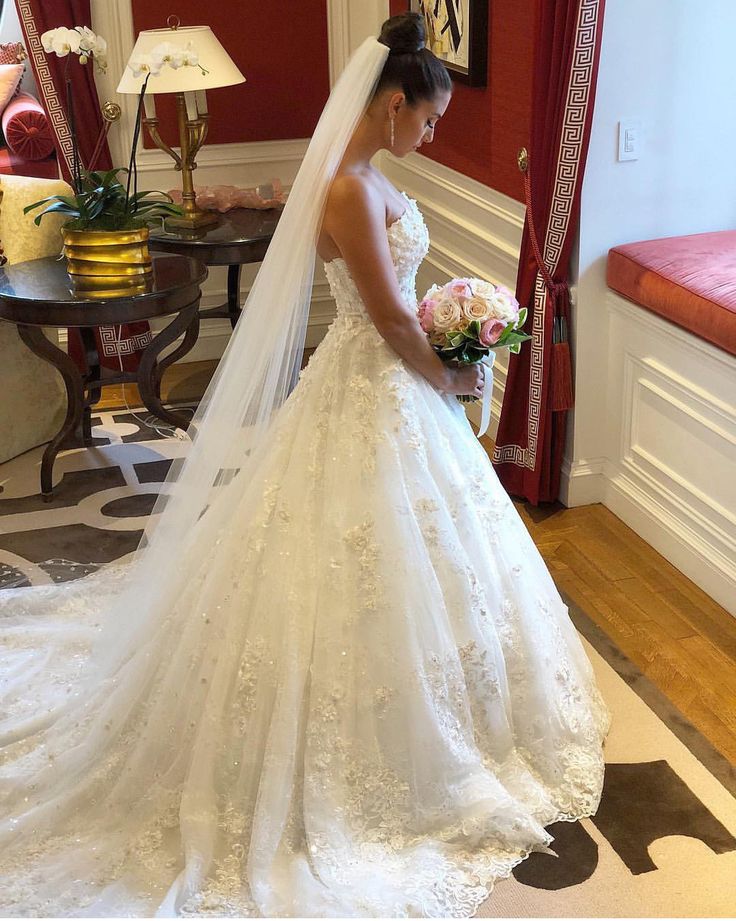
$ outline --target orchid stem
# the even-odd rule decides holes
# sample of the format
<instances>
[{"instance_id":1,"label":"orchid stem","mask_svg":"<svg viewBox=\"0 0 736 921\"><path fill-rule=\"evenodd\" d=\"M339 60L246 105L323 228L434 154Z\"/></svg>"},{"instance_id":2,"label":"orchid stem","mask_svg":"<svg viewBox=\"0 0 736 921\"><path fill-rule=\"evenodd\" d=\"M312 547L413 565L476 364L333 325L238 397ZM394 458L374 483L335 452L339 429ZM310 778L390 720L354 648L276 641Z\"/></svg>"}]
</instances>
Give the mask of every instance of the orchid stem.
<instances>
[{"instance_id":1,"label":"orchid stem","mask_svg":"<svg viewBox=\"0 0 736 921\"><path fill-rule=\"evenodd\" d=\"M67 114L72 141L72 161L71 166L72 182L76 196L81 194L81 167L75 117L71 80L68 74L69 59L68 57L65 63L64 77L66 85L67 103Z\"/></svg>"},{"instance_id":2,"label":"orchid stem","mask_svg":"<svg viewBox=\"0 0 736 921\"><path fill-rule=\"evenodd\" d=\"M129 206L130 190L131 182L134 172L136 179L134 186L134 195L137 189L137 171L136 158L137 146L140 132L145 92L150 74L147 74L139 94L134 131L132 142L131 154L128 171L126 190L126 212Z\"/></svg>"}]
</instances>

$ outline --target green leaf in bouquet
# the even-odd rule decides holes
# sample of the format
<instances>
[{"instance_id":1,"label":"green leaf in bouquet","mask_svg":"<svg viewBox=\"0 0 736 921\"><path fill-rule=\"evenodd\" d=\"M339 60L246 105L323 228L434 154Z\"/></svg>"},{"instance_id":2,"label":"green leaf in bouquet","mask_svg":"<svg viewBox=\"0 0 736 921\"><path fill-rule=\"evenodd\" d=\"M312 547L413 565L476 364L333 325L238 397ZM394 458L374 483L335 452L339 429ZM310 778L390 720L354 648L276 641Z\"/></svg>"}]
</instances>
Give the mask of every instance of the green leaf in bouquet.
<instances>
[{"instance_id":1,"label":"green leaf in bouquet","mask_svg":"<svg viewBox=\"0 0 736 921\"><path fill-rule=\"evenodd\" d=\"M531 338L531 336L527 334L513 330L501 336L499 340L499 344L507 345L512 344L520 343Z\"/></svg>"},{"instance_id":2,"label":"green leaf in bouquet","mask_svg":"<svg viewBox=\"0 0 736 921\"><path fill-rule=\"evenodd\" d=\"M508 347L510 353L519 354L521 350L521 342L511 343Z\"/></svg>"},{"instance_id":3,"label":"green leaf in bouquet","mask_svg":"<svg viewBox=\"0 0 736 921\"><path fill-rule=\"evenodd\" d=\"M465 341L465 336L463 332L458 332L453 334L448 335L448 340L452 347L458 347L463 345Z\"/></svg>"},{"instance_id":4,"label":"green leaf in bouquet","mask_svg":"<svg viewBox=\"0 0 736 921\"><path fill-rule=\"evenodd\" d=\"M444 361L450 361L456 359L462 349L455 347L450 347L448 348L439 348L437 352L440 358Z\"/></svg>"},{"instance_id":5,"label":"green leaf in bouquet","mask_svg":"<svg viewBox=\"0 0 736 921\"><path fill-rule=\"evenodd\" d=\"M524 307L519 310L518 318L515 325L517 329L522 327L525 323L527 318L528 312L527 308Z\"/></svg>"},{"instance_id":6,"label":"green leaf in bouquet","mask_svg":"<svg viewBox=\"0 0 736 921\"><path fill-rule=\"evenodd\" d=\"M477 363L487 354L487 350L470 346L469 346L466 351L469 357L469 361L473 363Z\"/></svg>"}]
</instances>

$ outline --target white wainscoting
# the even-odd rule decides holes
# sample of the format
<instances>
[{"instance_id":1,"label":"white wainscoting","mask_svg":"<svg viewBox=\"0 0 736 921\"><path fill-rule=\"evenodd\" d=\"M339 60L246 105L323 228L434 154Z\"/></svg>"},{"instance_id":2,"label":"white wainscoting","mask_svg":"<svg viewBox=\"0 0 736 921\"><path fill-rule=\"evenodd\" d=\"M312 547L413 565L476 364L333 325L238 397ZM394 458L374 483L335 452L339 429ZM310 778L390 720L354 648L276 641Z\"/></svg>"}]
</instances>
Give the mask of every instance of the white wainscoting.
<instances>
[{"instance_id":1,"label":"white wainscoting","mask_svg":"<svg viewBox=\"0 0 736 921\"><path fill-rule=\"evenodd\" d=\"M609 291L606 303L609 327L608 396L608 459L597 458L588 463L588 470L574 470L575 477L591 479L590 491L603 487L604 504L731 613L736 614L736 358Z\"/></svg>"}]
</instances>

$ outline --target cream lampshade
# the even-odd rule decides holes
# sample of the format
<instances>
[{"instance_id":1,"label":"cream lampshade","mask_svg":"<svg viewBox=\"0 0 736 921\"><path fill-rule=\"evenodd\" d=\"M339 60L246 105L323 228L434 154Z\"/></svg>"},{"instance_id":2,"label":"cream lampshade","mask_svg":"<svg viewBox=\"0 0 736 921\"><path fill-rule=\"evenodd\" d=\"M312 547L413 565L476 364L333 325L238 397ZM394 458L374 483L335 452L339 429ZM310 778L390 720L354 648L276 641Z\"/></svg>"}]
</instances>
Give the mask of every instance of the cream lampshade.
<instances>
[{"instance_id":1,"label":"cream lampshade","mask_svg":"<svg viewBox=\"0 0 736 921\"><path fill-rule=\"evenodd\" d=\"M180 26L178 17L169 17L170 28L143 31L139 34L127 65L117 88L117 92L139 95L145 82L146 88L144 99L145 112L143 122L155 144L174 158L175 168L182 171L183 201L183 216L166 218L166 228L194 229L218 220L214 213L201 211L196 205L191 171L196 168L196 156L203 144L207 134L209 118L206 97L206 90L243 83L245 78L223 47L209 26ZM173 93L176 97L180 153L176 153L159 135L159 119L156 115L154 97L162 93ZM158 73L141 73L135 77L136 63L161 49L165 43L182 52L189 50L196 53L198 65L187 64L176 67L164 65Z\"/></svg>"}]
</instances>

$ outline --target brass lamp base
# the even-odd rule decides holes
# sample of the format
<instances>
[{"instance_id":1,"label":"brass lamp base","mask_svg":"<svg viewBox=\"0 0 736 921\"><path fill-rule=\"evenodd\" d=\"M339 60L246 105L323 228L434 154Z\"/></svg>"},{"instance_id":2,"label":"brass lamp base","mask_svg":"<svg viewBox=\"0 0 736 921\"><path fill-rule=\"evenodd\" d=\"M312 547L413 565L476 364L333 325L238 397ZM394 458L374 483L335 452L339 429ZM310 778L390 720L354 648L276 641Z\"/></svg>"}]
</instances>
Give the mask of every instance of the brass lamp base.
<instances>
[{"instance_id":1,"label":"brass lamp base","mask_svg":"<svg viewBox=\"0 0 736 921\"><path fill-rule=\"evenodd\" d=\"M182 180L182 206L183 214L166 216L164 227L167 231L180 232L195 232L200 229L217 223L219 219L215 212L202 210L196 206L196 195L193 182L193 172L196 167L196 157L207 135L209 116L206 110L200 112L194 93L175 93L180 147L180 154L163 141L159 132L159 124L152 101L147 107L143 122L156 146L167 153L173 158L176 170L181 172ZM188 110L186 96L191 96L192 109Z\"/></svg>"},{"instance_id":2,"label":"brass lamp base","mask_svg":"<svg viewBox=\"0 0 736 921\"><path fill-rule=\"evenodd\" d=\"M176 215L172 215L164 219L164 228L168 231L174 231L187 230L192 231L203 227L210 226L217 223L219 219L216 213L212 211L203 211L199 209L190 213L185 212L182 216Z\"/></svg>"}]
</instances>

